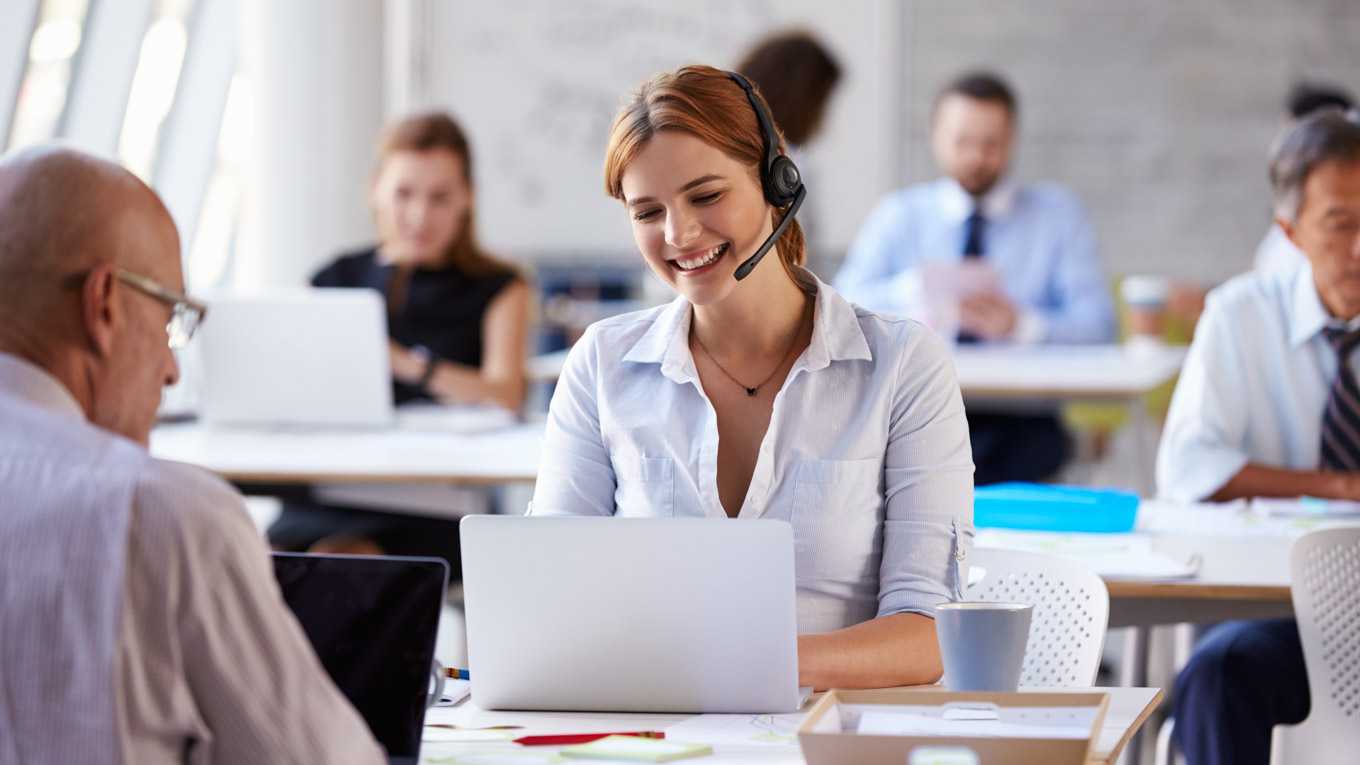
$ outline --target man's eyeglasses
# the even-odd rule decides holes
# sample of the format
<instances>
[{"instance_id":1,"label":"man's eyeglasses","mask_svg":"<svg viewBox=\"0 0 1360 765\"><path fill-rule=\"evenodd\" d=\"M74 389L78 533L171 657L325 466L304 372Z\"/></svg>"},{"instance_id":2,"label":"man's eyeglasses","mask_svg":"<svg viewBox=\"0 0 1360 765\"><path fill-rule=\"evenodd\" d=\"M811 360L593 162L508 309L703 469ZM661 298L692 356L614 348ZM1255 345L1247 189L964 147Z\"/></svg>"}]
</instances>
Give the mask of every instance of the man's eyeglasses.
<instances>
[{"instance_id":1,"label":"man's eyeglasses","mask_svg":"<svg viewBox=\"0 0 1360 765\"><path fill-rule=\"evenodd\" d=\"M207 310L207 305L180 292L171 289L153 280L117 266L114 270L119 280L140 291L172 307L172 316L166 328L169 347L176 350L181 349L188 343L202 322Z\"/></svg>"}]
</instances>

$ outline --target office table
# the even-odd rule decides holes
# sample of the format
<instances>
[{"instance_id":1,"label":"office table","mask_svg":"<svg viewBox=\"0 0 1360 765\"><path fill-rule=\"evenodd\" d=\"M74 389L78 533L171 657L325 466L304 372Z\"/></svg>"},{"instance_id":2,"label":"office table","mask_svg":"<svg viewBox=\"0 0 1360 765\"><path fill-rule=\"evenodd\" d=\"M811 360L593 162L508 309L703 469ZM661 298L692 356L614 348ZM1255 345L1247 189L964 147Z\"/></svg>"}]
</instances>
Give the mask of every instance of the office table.
<instances>
[{"instance_id":1,"label":"office table","mask_svg":"<svg viewBox=\"0 0 1360 765\"><path fill-rule=\"evenodd\" d=\"M452 433L426 429L312 430L246 428L214 428L196 423L159 425L151 434L150 451L155 457L198 465L238 484L415 483L495 484L535 481L544 429L543 423L518 424L507 428L473 434Z\"/></svg>"},{"instance_id":2,"label":"office table","mask_svg":"<svg viewBox=\"0 0 1360 765\"><path fill-rule=\"evenodd\" d=\"M522 729L508 732L511 736L649 730L662 730L690 718L686 715L531 712L497 712L482 710L465 701L458 707L431 709L426 715L427 726L434 723L472 728L483 728L500 725L519 725ZM1087 761L1092 765L1113 763L1127 743L1160 703L1162 692L1155 688L1041 688L1045 692L1102 692L1110 694L1110 705L1092 757ZM724 765L740 763L781 763L799 765L804 762L800 748L793 742L752 742L743 744L714 742L714 755L690 760L698 765L719 758ZM515 752L545 754L557 751L552 747L524 747L507 742L448 743L427 740L422 747L422 762L439 762L460 754L491 752ZM444 729L426 727L427 738L440 736ZM711 743L686 739L685 743ZM781 720L788 721L792 716L780 716Z\"/></svg>"}]
</instances>

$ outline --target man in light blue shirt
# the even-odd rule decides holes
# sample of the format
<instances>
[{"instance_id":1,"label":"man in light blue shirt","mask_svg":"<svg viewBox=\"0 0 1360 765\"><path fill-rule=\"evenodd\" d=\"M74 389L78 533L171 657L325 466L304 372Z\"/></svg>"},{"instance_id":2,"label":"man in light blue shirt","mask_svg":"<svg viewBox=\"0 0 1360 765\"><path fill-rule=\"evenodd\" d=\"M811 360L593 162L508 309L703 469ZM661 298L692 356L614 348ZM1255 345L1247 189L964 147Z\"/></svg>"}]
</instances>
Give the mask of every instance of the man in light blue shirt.
<instances>
[{"instance_id":1,"label":"man in light blue shirt","mask_svg":"<svg viewBox=\"0 0 1360 765\"><path fill-rule=\"evenodd\" d=\"M1157 460L1157 482L1160 495L1183 501L1302 496L1360 500L1360 262L1360 120L1335 108L1308 115L1286 130L1272 151L1271 172L1277 224L1308 260L1295 270L1242 275L1210 292L1171 404ZM1299 633L1294 620L1227 622L1208 633L1176 682L1176 731L1187 763L1268 763L1273 725L1300 722L1308 715L1310 699Z\"/></svg>"},{"instance_id":2,"label":"man in light blue shirt","mask_svg":"<svg viewBox=\"0 0 1360 765\"><path fill-rule=\"evenodd\" d=\"M962 342L1059 343L1104 343L1113 340L1115 329L1113 306L1089 222L1074 195L1052 184L1019 185L1004 177L1013 150L1016 101L1008 86L993 74L979 73L962 76L943 90L934 105L932 148L945 177L888 194L872 211L850 249L834 285L846 298L869 308L922 319L944 337ZM1008 480L1037 480L1053 473L1065 458L1068 442L1053 413L1022 416L969 410L977 484Z\"/></svg>"}]
</instances>

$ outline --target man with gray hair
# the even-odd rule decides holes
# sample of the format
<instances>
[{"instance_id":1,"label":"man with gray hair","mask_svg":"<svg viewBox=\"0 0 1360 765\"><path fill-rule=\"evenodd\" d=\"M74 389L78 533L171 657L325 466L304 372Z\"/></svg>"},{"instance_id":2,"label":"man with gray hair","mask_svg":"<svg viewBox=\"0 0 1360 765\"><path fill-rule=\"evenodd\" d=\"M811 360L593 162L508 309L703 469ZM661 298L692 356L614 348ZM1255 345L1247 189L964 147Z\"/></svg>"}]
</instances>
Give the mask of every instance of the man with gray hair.
<instances>
[{"instance_id":1,"label":"man with gray hair","mask_svg":"<svg viewBox=\"0 0 1360 765\"><path fill-rule=\"evenodd\" d=\"M1360 347L1360 124L1355 114L1329 108L1309 115L1288 126L1272 148L1270 166L1277 224L1308 260L1296 271L1242 274L1210 292L1170 407L1156 463L1159 495L1177 501L1219 501L1255 497L1314 497L1360 500L1360 359L1355 351ZM1229 622L1209 631L1176 682L1176 733L1188 763L1268 763L1272 725L1302 722L1309 710L1309 695L1298 629L1293 620Z\"/></svg>"},{"instance_id":2,"label":"man with gray hair","mask_svg":"<svg viewBox=\"0 0 1360 765\"><path fill-rule=\"evenodd\" d=\"M153 459L145 451L163 388L179 377L173 349L186 343L205 307L184 295L177 231L155 193L119 166L68 149L45 146L0 156L0 722L0 763L383 763L383 758L366 725L331 681L281 597L264 544L233 488L198 469Z\"/></svg>"}]
</instances>

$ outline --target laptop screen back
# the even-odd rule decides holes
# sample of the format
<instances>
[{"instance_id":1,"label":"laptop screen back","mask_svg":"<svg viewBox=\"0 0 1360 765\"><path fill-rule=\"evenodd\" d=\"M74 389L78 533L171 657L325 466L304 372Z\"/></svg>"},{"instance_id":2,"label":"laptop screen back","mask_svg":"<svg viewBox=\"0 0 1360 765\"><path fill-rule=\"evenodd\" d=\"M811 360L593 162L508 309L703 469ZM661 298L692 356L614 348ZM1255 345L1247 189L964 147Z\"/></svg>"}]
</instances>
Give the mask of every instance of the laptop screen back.
<instances>
[{"instance_id":1,"label":"laptop screen back","mask_svg":"<svg viewBox=\"0 0 1360 765\"><path fill-rule=\"evenodd\" d=\"M388 427L394 419L385 308L381 294L369 289L281 289L253 295L213 295L210 301L212 320L204 322L197 352L201 361L201 419L212 426Z\"/></svg>"},{"instance_id":2,"label":"laptop screen back","mask_svg":"<svg viewBox=\"0 0 1360 765\"><path fill-rule=\"evenodd\" d=\"M313 555L274 553L274 569L286 602L295 614L330 676L363 716L379 743L385 747L392 763L417 763L437 631L447 582L448 566L442 559Z\"/></svg>"}]
</instances>

